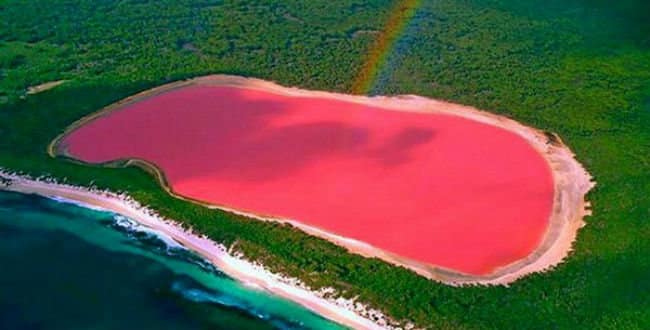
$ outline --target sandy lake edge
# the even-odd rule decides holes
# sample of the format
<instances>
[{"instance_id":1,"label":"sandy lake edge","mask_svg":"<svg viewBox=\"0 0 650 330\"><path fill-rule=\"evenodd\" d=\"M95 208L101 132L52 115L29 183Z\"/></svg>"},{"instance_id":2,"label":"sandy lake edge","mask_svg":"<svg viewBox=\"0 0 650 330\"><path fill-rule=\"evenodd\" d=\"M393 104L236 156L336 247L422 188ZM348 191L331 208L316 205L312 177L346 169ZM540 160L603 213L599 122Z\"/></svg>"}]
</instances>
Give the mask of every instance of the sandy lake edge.
<instances>
[{"instance_id":1,"label":"sandy lake edge","mask_svg":"<svg viewBox=\"0 0 650 330\"><path fill-rule=\"evenodd\" d=\"M253 78L225 75L211 75L165 84L128 97L79 120L70 126L49 145L48 151L51 156L67 156L64 147L59 145L65 136L84 124L134 103L177 89L193 85L223 86L252 89L294 97L311 97L333 99L371 106L387 111L404 111L458 116L501 128L516 134L526 140L547 162L551 170L554 182L553 210L548 227L538 247L526 257L496 269L491 274L476 276L404 258L362 242L337 235L292 219L286 219L247 212L188 198L175 193L160 170L154 164L138 159L124 159L104 164L111 166L139 166L155 175L167 192L178 198L199 204L263 221L275 221L290 224L309 234L328 240L346 248L350 251L368 257L377 257L394 264L406 267L425 277L451 285L476 284L492 285L497 284L506 285L526 275L550 269L564 260L571 250L579 229L585 225L584 217L590 215L590 205L586 198L587 193L596 185L585 169L575 158L573 153L557 135L528 127L508 118L471 107L414 95L388 96L362 96L319 91L313 91L279 85L273 82Z\"/></svg>"}]
</instances>

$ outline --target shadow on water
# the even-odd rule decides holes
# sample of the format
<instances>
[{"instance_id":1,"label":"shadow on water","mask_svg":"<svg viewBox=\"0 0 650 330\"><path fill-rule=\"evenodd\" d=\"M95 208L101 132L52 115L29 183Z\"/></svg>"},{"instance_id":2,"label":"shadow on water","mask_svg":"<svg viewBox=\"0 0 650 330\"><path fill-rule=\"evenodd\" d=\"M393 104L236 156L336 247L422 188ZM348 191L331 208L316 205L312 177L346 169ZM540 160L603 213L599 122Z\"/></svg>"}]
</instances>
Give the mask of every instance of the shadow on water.
<instances>
[{"instance_id":1,"label":"shadow on water","mask_svg":"<svg viewBox=\"0 0 650 330\"><path fill-rule=\"evenodd\" d=\"M405 127L383 141L374 142L377 133L366 127L343 120L317 117L306 121L282 123L284 119L291 118L298 111L309 111L290 107L286 102L265 97L252 97L237 89L217 90L197 89L190 97L202 110L188 111L187 94L182 97L166 98L169 94L159 96L169 111L161 111L146 100L132 108L116 112L110 123L99 120L71 135L68 144L83 143L92 136L94 146L108 150L110 154L103 156L113 160L127 157L129 153L154 155L166 165L186 169L182 174L176 172L173 180L180 181L206 177L226 179L232 181L256 182L289 176L313 163L326 158L365 159L376 160L378 166L393 167L408 161L412 149L431 140L434 136L433 129L421 127ZM120 138L130 142L116 145L114 131L108 127L120 124ZM151 141L158 141L164 148L151 151ZM181 114L184 129L179 129L179 118ZM347 111L333 107L332 111ZM174 132L173 138L169 138L169 132ZM92 126L93 134L87 133ZM155 116L155 127L151 123Z\"/></svg>"}]
</instances>

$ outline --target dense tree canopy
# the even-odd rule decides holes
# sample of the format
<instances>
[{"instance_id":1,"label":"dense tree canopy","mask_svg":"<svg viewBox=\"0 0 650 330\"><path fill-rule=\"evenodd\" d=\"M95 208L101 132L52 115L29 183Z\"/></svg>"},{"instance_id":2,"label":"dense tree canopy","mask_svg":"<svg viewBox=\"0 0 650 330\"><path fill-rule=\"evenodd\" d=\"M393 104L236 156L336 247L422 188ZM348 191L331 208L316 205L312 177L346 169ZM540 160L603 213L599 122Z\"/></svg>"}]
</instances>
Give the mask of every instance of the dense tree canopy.
<instances>
[{"instance_id":1,"label":"dense tree canopy","mask_svg":"<svg viewBox=\"0 0 650 330\"><path fill-rule=\"evenodd\" d=\"M613 328L650 328L650 91L650 6L647 1L622 0L618 1L555 0L537 1L453 0L423 1L388 57L371 92L383 94L412 93L442 98L500 113L539 128L559 133L599 183L590 196L595 214L588 218L570 258L551 272L533 275L508 287L452 287L426 280L411 272L374 259L366 259L284 225L258 222L177 200L166 194L151 176L138 168L114 169L84 166L46 156L46 145L70 123L109 104L137 92L169 81L211 73L229 73L274 80L280 84L347 92L369 49L394 5L391 1L357 1L111 0L0 0L0 167L37 174L48 174L74 182L124 191L161 212L243 252L250 259L262 262L276 271L298 277L314 287L333 286L344 296L357 297L396 318L432 328ZM43 93L27 95L27 87L64 78L65 83Z\"/></svg>"}]
</instances>

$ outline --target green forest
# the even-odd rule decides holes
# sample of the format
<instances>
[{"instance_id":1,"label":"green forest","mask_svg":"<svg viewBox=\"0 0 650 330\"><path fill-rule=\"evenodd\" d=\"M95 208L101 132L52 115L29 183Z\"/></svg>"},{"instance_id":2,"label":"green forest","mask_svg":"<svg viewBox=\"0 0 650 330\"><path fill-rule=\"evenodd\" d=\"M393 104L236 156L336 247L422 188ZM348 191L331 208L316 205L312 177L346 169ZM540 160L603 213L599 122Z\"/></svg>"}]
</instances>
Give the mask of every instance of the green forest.
<instances>
[{"instance_id":1,"label":"green forest","mask_svg":"<svg viewBox=\"0 0 650 330\"><path fill-rule=\"evenodd\" d=\"M219 72L273 80L283 85L347 93L395 1L191 0L0 0L0 167L34 175L50 175L66 182L124 191L169 218L176 219L280 273L297 277L314 288L332 286L344 297L356 297L398 320L414 322L419 327L440 329L649 329L650 321L650 2L642 0L529 0L450 0L422 1L395 46L371 91L375 94L417 94L475 106L560 135L598 183L587 198L592 202L593 216L588 217L569 258L551 271L526 277L507 287L453 287L425 279L410 271L376 259L367 259L285 225L260 222L175 199L165 192L153 176L138 168L106 168L86 166L48 156L46 149L51 140L78 119L137 92L172 81ZM61 86L36 94L27 93L29 87L56 80L66 80Z\"/></svg>"}]
</instances>

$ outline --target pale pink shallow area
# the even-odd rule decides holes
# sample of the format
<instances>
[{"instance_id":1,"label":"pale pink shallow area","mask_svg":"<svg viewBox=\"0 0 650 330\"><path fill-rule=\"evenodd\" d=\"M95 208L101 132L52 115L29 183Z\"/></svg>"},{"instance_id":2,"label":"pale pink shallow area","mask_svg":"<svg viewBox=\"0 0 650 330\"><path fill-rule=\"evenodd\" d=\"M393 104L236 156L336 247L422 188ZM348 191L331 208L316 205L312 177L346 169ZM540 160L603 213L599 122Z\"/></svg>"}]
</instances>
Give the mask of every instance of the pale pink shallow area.
<instances>
[{"instance_id":1,"label":"pale pink shallow area","mask_svg":"<svg viewBox=\"0 0 650 330\"><path fill-rule=\"evenodd\" d=\"M540 243L548 225L553 203L553 180L549 165L541 155L520 136L503 129L456 116L385 110L365 105L326 98L295 97L236 87L193 85L164 93L127 106L84 125L64 138L62 145L71 156L93 164L127 158L144 159L158 166L164 173L174 192L187 197L252 213L290 219L345 237L355 239L408 259L473 275L484 275L529 255Z\"/></svg>"}]
</instances>

